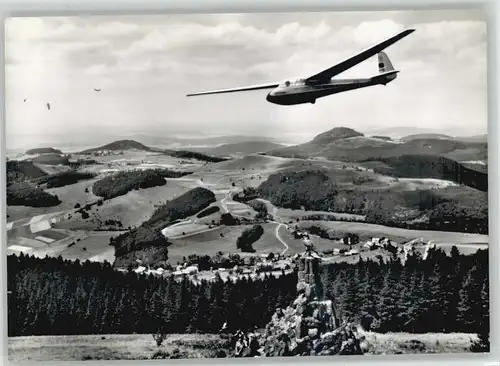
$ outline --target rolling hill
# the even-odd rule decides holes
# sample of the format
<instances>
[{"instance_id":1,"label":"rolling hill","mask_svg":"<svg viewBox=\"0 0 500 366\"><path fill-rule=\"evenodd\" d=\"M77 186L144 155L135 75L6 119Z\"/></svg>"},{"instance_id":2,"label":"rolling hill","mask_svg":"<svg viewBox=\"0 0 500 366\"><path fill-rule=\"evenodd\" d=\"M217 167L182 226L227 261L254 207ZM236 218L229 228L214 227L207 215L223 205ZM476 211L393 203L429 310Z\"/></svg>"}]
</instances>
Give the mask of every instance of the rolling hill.
<instances>
[{"instance_id":1,"label":"rolling hill","mask_svg":"<svg viewBox=\"0 0 500 366\"><path fill-rule=\"evenodd\" d=\"M484 135L467 136L455 137L455 139L463 141L474 142L482 142L486 143L488 140L488 135L486 134L482 134Z\"/></svg>"},{"instance_id":2,"label":"rolling hill","mask_svg":"<svg viewBox=\"0 0 500 366\"><path fill-rule=\"evenodd\" d=\"M31 159L32 162L36 164L53 165L69 165L69 159L67 156L55 153L48 153L44 154L41 154Z\"/></svg>"},{"instance_id":3,"label":"rolling hill","mask_svg":"<svg viewBox=\"0 0 500 366\"><path fill-rule=\"evenodd\" d=\"M381 158L376 160L386 164L383 166L373 166L374 172L385 175L397 177L410 178L430 178L448 180L453 182L471 187L484 192L488 192L488 176L487 172L475 170L457 162L447 158L439 156L423 155L402 155L395 157Z\"/></svg>"},{"instance_id":4,"label":"rolling hill","mask_svg":"<svg viewBox=\"0 0 500 366\"><path fill-rule=\"evenodd\" d=\"M319 144L327 144L336 141L353 137L364 137L364 134L361 133L349 128L343 127L337 127L316 136L311 142Z\"/></svg>"},{"instance_id":5,"label":"rolling hill","mask_svg":"<svg viewBox=\"0 0 500 366\"><path fill-rule=\"evenodd\" d=\"M62 155L63 153L61 150L52 148L53 147L44 147L40 148L35 148L27 150L26 153L28 155L49 154L57 154Z\"/></svg>"},{"instance_id":6,"label":"rolling hill","mask_svg":"<svg viewBox=\"0 0 500 366\"><path fill-rule=\"evenodd\" d=\"M225 144L218 146L214 148L208 148L201 150L197 150L205 153L209 153L215 155L249 154L260 153L282 148L286 146L272 142L266 141L247 141L237 143Z\"/></svg>"},{"instance_id":7,"label":"rolling hill","mask_svg":"<svg viewBox=\"0 0 500 366\"><path fill-rule=\"evenodd\" d=\"M87 154L99 151L107 150L114 151L132 150L149 151L158 151L154 149L134 140L118 140L113 142L112 142L102 146L85 150L80 153L83 154Z\"/></svg>"},{"instance_id":8,"label":"rolling hill","mask_svg":"<svg viewBox=\"0 0 500 366\"><path fill-rule=\"evenodd\" d=\"M380 127L382 128L371 129L369 132L370 135L376 135L389 136L395 139L399 139L405 136L423 134L445 134L449 131L442 131L444 130L426 128L405 126L400 126L396 127L390 127L386 128Z\"/></svg>"},{"instance_id":9,"label":"rolling hill","mask_svg":"<svg viewBox=\"0 0 500 366\"><path fill-rule=\"evenodd\" d=\"M453 140L454 138L448 135L443 134L431 133L421 133L417 134L414 134L402 137L400 140L403 141L419 140L424 139L434 139L432 140L438 139L449 140Z\"/></svg>"},{"instance_id":10,"label":"rolling hill","mask_svg":"<svg viewBox=\"0 0 500 366\"><path fill-rule=\"evenodd\" d=\"M230 135L195 137L179 137L173 136L167 131L159 131L156 133L140 133L134 134L128 137L130 139L134 139L139 141L143 141L144 144L150 146L163 146L173 148L176 146L180 149L187 149L191 150L191 146L205 146L214 147L223 144L234 144L243 143L249 141L258 141L277 142L275 138L273 137L250 135Z\"/></svg>"},{"instance_id":11,"label":"rolling hill","mask_svg":"<svg viewBox=\"0 0 500 366\"><path fill-rule=\"evenodd\" d=\"M45 172L31 162L27 161L18 161L12 160L7 162L6 166L7 174L7 185L23 182L27 180L31 180L47 176Z\"/></svg>"},{"instance_id":12,"label":"rolling hill","mask_svg":"<svg viewBox=\"0 0 500 366\"><path fill-rule=\"evenodd\" d=\"M118 140L102 146L85 150L79 153L80 154L88 155L94 153L101 151L118 151L135 150L154 153L162 153L176 158L189 159L194 159L209 162L219 162L227 160L216 156L211 156L200 152L183 150L163 149L147 146L135 140Z\"/></svg>"},{"instance_id":13,"label":"rolling hill","mask_svg":"<svg viewBox=\"0 0 500 366\"><path fill-rule=\"evenodd\" d=\"M410 229L427 230L438 230L462 232L474 232L484 234L488 232L488 193L467 187L453 187L441 189L398 190L385 187L371 188L367 184L346 186L340 179L338 172L325 169L307 169L301 171L283 170L272 175L257 187L258 196L267 200L277 207L294 210L317 211L343 213L365 216L365 222Z\"/></svg>"},{"instance_id":14,"label":"rolling hill","mask_svg":"<svg viewBox=\"0 0 500 366\"><path fill-rule=\"evenodd\" d=\"M447 157L456 161L471 160L485 160L487 156L487 142L470 142L451 139L433 138L417 138L404 142L398 142L365 136L357 131L347 128L339 127L320 134L307 143L273 150L266 154L270 155L284 157L307 158L321 158L351 162L358 162L375 158L386 158L404 155L434 155Z\"/></svg>"}]
</instances>

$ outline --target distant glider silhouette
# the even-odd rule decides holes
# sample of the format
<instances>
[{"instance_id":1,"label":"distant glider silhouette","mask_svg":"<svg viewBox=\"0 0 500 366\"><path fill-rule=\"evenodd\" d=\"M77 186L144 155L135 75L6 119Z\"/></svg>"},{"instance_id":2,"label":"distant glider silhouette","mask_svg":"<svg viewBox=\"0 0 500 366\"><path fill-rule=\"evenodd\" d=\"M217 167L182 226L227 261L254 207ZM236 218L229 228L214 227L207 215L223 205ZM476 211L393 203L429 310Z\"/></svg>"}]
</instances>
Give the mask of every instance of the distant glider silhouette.
<instances>
[{"instance_id":1,"label":"distant glider silhouette","mask_svg":"<svg viewBox=\"0 0 500 366\"><path fill-rule=\"evenodd\" d=\"M99 92L101 91L100 87L99 89L94 88L94 91Z\"/></svg>"}]
</instances>

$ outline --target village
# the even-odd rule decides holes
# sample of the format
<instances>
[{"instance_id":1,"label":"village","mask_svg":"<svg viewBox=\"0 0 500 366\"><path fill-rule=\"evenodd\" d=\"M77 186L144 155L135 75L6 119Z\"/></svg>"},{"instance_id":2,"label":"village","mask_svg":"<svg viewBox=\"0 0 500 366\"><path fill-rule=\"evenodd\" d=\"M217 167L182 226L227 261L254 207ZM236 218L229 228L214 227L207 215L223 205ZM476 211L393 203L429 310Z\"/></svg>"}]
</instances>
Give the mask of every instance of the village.
<instances>
[{"instance_id":1,"label":"village","mask_svg":"<svg viewBox=\"0 0 500 366\"><path fill-rule=\"evenodd\" d=\"M271 252L257 255L248 253L229 254L228 258L233 260L237 259L241 263L230 268L224 267L203 269L196 263L179 263L173 268L167 269L162 267L152 268L142 264L140 260L136 261L140 265L132 271L138 274L153 275L159 277L167 278L173 275L176 280L188 279L195 283L204 280L213 280L219 277L224 281L230 280L235 282L244 278L255 279L270 275L276 277L291 273L297 269L297 262L301 254L286 255L282 254L276 254ZM385 237L380 238L374 237L363 243L351 243L349 237L344 242L348 248L336 248L317 253L314 249L314 235L287 226L288 230L292 232L294 236L302 238L305 248L312 248L314 255L324 262L341 261L347 257L352 260L382 258L389 258L396 255L404 263L410 255L419 252L425 261L430 249L437 247L432 241L425 242L422 238L417 238L402 244L396 243ZM131 269L118 268L117 271L126 272Z\"/></svg>"}]
</instances>

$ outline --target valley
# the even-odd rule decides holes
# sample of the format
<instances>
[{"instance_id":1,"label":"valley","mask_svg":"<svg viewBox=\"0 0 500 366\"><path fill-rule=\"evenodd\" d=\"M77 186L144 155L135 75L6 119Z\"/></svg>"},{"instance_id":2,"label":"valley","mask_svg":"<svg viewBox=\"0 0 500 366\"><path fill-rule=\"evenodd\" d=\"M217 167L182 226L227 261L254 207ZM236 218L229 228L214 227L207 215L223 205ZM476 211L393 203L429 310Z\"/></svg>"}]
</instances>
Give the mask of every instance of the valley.
<instances>
[{"instance_id":1,"label":"valley","mask_svg":"<svg viewBox=\"0 0 500 366\"><path fill-rule=\"evenodd\" d=\"M318 226L334 232L339 237L351 233L360 236L359 250L363 250L362 244L372 237L388 237L399 245L417 239L446 247L457 246L467 252L488 245L488 236L473 229L469 232L457 233L449 229L445 231L413 229L406 222L428 221L436 205L458 205L467 209L472 203L487 202L483 193L452 179L439 179L439 169L417 177L413 171L408 178L390 172L390 156L377 161L330 160L324 149L348 148L355 156L360 150L373 149L387 153L387 144L402 146L409 142L416 146L425 146L414 136L397 143L382 138L377 144L371 143L378 138L367 138L353 130L341 128L318 135L310 144L321 144L320 153L327 156L320 159L315 156L288 157L295 147L252 153L232 158L220 158L204 155L207 149L181 159L179 153L146 146L136 141L122 140L78 153L64 154L55 149L27 151L41 154L21 159L28 166L17 168L14 177L16 184L30 177L40 180L69 171L92 174L91 178L43 191L60 199L60 204L41 207L9 205L7 211L8 253L23 253L43 257L47 255L72 259L113 262L115 258L111 240L146 223L162 205L200 187L212 193L214 198L209 204L210 213L200 218L197 211L172 223L167 221L160 227L168 248L168 262L172 267L191 255L202 254L214 256L218 253L258 256L274 253L288 256L303 252L302 240L294 237L293 231L307 231L310 226ZM134 189L107 199L96 195L93 189L98 181L133 171L149 172L156 169L175 172L180 176L163 178L160 185ZM242 253L235 244L243 232L257 224L263 228L263 235L252 243L254 253ZM266 206L267 214L257 219L258 212L245 202L235 199L235 195L249 188L257 191L257 199ZM312 235L314 243L319 252L330 253L333 249L346 247L341 242ZM51 155L59 153L69 161L68 165L34 164L45 152ZM394 227L393 218L373 214L377 209L384 211L395 209L406 219ZM311 197L317 184L326 184L324 193L336 189L336 197ZM422 197L420 192L431 192L429 208L413 206ZM241 222L234 225L222 224L221 217L224 213ZM298 194L300 198L291 206L283 194ZM237 144L222 145L226 153L238 152ZM288 179L288 189L274 181L278 179ZM260 147L275 148L272 142L261 142ZM242 150L249 150L250 143L242 143ZM465 147L459 144L455 152ZM331 199L330 207L323 205ZM467 160L474 160L475 152Z\"/></svg>"}]
</instances>

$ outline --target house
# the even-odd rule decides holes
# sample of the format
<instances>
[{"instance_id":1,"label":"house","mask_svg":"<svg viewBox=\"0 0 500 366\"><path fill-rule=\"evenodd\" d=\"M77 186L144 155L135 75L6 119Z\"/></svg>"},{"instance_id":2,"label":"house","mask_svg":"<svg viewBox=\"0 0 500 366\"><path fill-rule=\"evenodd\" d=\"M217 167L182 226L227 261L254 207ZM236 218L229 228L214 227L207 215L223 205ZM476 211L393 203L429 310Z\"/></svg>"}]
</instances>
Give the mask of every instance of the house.
<instances>
[{"instance_id":1,"label":"house","mask_svg":"<svg viewBox=\"0 0 500 366\"><path fill-rule=\"evenodd\" d=\"M144 273L142 272L146 271L146 267L142 266L139 266L138 268L133 271L136 273Z\"/></svg>"},{"instance_id":2,"label":"house","mask_svg":"<svg viewBox=\"0 0 500 366\"><path fill-rule=\"evenodd\" d=\"M197 265L193 265L186 268L182 271L184 274L193 275L193 274L197 274L199 270Z\"/></svg>"},{"instance_id":3,"label":"house","mask_svg":"<svg viewBox=\"0 0 500 366\"><path fill-rule=\"evenodd\" d=\"M379 241L379 245L381 246L384 246L390 244L390 240L389 239L384 237L385 238L381 238Z\"/></svg>"},{"instance_id":4,"label":"house","mask_svg":"<svg viewBox=\"0 0 500 366\"><path fill-rule=\"evenodd\" d=\"M370 240L366 242L363 246L369 249L370 249L376 245Z\"/></svg>"}]
</instances>

